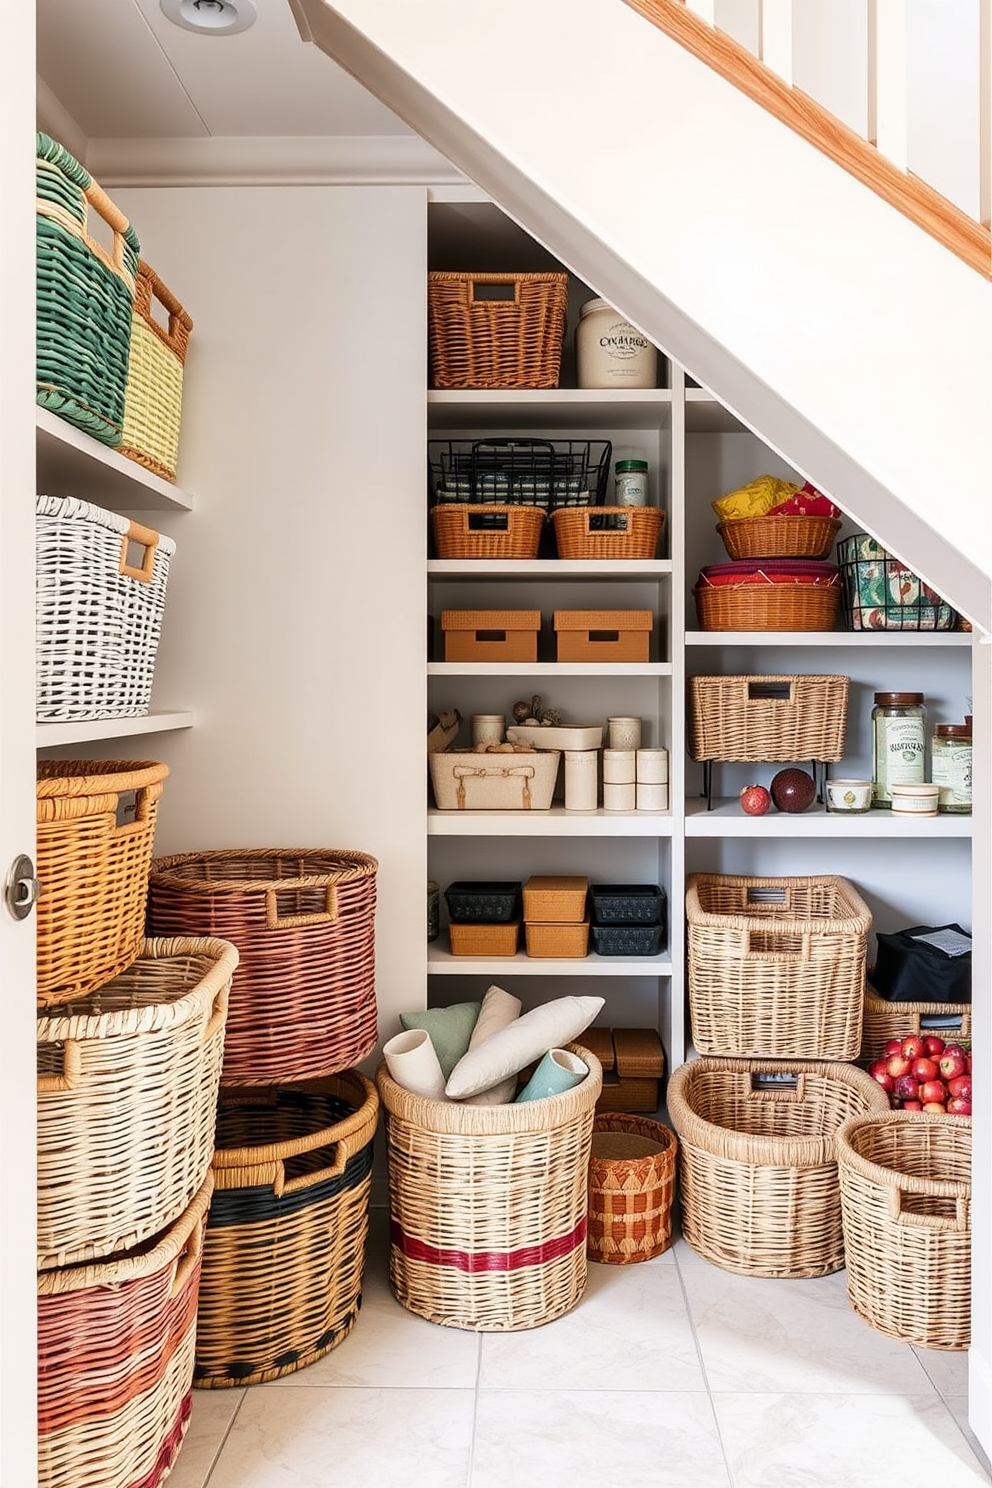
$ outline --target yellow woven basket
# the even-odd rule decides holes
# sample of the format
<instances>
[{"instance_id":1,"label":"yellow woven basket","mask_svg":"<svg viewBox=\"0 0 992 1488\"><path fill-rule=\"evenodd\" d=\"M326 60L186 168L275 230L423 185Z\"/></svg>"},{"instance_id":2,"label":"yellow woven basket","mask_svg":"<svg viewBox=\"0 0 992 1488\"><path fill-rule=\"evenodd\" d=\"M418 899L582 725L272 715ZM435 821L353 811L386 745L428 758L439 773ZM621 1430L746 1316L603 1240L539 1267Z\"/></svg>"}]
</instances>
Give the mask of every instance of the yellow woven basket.
<instances>
[{"instance_id":1,"label":"yellow woven basket","mask_svg":"<svg viewBox=\"0 0 992 1488\"><path fill-rule=\"evenodd\" d=\"M169 482L175 482L181 418L185 361L192 324L190 316L152 268L144 261L139 259L130 337L130 348L120 452ZM163 306L168 316L167 329L152 313L153 298Z\"/></svg>"}]
</instances>

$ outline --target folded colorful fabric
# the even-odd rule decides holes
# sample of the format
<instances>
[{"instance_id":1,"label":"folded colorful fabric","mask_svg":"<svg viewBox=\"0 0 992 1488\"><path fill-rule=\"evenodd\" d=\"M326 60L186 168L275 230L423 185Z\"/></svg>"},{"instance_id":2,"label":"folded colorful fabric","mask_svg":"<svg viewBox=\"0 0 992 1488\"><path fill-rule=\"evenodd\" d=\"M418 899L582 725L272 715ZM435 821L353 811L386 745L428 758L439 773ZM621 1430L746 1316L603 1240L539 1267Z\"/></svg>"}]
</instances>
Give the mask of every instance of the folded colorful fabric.
<instances>
[{"instance_id":1,"label":"folded colorful fabric","mask_svg":"<svg viewBox=\"0 0 992 1488\"><path fill-rule=\"evenodd\" d=\"M770 508L767 515L814 515L834 518L840 516L840 510L832 501L817 490L811 483L807 482L803 487L785 500Z\"/></svg>"},{"instance_id":2,"label":"folded colorful fabric","mask_svg":"<svg viewBox=\"0 0 992 1488\"><path fill-rule=\"evenodd\" d=\"M712 508L721 521L741 517L765 515L772 507L791 497L799 488L796 482L783 480L765 473L745 485L712 502Z\"/></svg>"},{"instance_id":3,"label":"folded colorful fabric","mask_svg":"<svg viewBox=\"0 0 992 1488\"><path fill-rule=\"evenodd\" d=\"M710 587L724 585L769 584L796 584L837 585L840 580L840 570L836 565L825 561L795 558L737 560L722 564L708 565L701 570L697 582L697 587Z\"/></svg>"}]
</instances>

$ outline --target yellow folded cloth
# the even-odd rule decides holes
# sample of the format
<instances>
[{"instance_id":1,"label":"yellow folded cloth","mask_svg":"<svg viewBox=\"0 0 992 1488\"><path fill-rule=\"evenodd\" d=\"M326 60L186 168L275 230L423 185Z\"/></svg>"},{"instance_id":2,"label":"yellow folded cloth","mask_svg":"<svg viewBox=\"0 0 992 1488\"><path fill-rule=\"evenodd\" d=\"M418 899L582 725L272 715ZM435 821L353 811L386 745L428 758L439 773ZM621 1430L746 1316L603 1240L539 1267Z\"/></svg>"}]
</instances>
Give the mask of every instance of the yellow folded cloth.
<instances>
[{"instance_id":1,"label":"yellow folded cloth","mask_svg":"<svg viewBox=\"0 0 992 1488\"><path fill-rule=\"evenodd\" d=\"M712 502L712 508L721 521L764 515L774 506L787 499L800 488L797 483L780 479L768 474L763 474L745 485Z\"/></svg>"}]
</instances>

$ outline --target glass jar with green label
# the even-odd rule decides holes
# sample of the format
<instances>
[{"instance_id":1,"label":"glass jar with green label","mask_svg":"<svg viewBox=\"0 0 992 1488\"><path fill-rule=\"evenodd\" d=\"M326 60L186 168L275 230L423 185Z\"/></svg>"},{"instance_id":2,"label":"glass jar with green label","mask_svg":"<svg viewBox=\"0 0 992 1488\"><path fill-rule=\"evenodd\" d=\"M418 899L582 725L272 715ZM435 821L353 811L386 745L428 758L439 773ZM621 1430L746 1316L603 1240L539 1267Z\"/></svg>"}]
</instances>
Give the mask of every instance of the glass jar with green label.
<instances>
[{"instance_id":1,"label":"glass jar with green label","mask_svg":"<svg viewBox=\"0 0 992 1488\"><path fill-rule=\"evenodd\" d=\"M932 781L938 788L938 813L967 814L972 811L972 732L970 724L939 724L935 727L932 748Z\"/></svg>"},{"instance_id":2,"label":"glass jar with green label","mask_svg":"<svg viewBox=\"0 0 992 1488\"><path fill-rule=\"evenodd\" d=\"M918 784L927 781L928 745L926 711L923 694L907 692L875 692L872 716L873 748L873 806L891 808L892 803L891 784Z\"/></svg>"}]
</instances>

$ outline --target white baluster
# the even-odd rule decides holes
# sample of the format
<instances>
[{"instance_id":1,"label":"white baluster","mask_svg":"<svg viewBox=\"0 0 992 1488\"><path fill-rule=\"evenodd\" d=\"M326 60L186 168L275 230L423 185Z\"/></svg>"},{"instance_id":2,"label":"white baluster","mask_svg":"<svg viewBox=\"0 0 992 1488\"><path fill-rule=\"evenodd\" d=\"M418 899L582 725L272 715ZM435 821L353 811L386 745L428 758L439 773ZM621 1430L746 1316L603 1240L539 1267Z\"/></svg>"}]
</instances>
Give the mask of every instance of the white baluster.
<instances>
[{"instance_id":1,"label":"white baluster","mask_svg":"<svg viewBox=\"0 0 992 1488\"><path fill-rule=\"evenodd\" d=\"M992 0L979 0L979 28L980 46L979 69L979 219L985 225L992 223Z\"/></svg>"},{"instance_id":2,"label":"white baluster","mask_svg":"<svg viewBox=\"0 0 992 1488\"><path fill-rule=\"evenodd\" d=\"M696 15L710 26L716 26L716 0L686 0L686 9Z\"/></svg>"},{"instance_id":3,"label":"white baluster","mask_svg":"<svg viewBox=\"0 0 992 1488\"><path fill-rule=\"evenodd\" d=\"M760 57L788 86L792 86L794 79L793 10L795 0L761 0L760 15Z\"/></svg>"},{"instance_id":4,"label":"white baluster","mask_svg":"<svg viewBox=\"0 0 992 1488\"><path fill-rule=\"evenodd\" d=\"M891 162L903 170L907 168L908 148L907 64L907 22L905 0L869 0L868 16L869 30L869 86L868 137Z\"/></svg>"}]
</instances>

